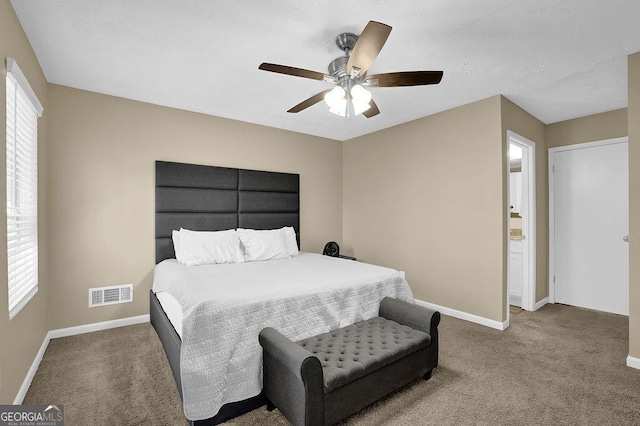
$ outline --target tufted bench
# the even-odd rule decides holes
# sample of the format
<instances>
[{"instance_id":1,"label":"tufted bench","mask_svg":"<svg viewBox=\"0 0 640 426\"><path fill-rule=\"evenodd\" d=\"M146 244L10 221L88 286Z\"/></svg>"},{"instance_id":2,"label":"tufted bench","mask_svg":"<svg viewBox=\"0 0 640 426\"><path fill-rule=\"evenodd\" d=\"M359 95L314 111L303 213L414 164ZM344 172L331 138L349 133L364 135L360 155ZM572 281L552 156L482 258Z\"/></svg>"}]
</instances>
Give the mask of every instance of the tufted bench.
<instances>
[{"instance_id":1,"label":"tufted bench","mask_svg":"<svg viewBox=\"0 0 640 426\"><path fill-rule=\"evenodd\" d=\"M329 425L339 421L422 375L425 380L429 379L438 362L438 334L437 329L440 319L439 313L417 305L386 297L380 303L379 316L374 318L302 340L294 343L273 328L265 328L260 332L259 341L263 348L263 391L269 402L267 409L278 408L288 420L297 425Z\"/></svg>"}]
</instances>

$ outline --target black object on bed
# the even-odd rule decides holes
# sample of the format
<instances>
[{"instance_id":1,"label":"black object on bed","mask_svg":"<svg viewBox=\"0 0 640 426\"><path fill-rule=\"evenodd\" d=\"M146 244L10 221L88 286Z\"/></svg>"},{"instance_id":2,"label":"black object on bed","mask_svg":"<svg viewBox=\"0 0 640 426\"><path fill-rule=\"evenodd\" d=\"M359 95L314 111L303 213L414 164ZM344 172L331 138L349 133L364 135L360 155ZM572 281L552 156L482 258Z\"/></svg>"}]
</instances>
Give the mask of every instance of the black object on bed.
<instances>
[{"instance_id":1,"label":"black object on bed","mask_svg":"<svg viewBox=\"0 0 640 426\"><path fill-rule=\"evenodd\" d=\"M172 239L172 231L182 228L203 231L215 231L238 228L273 229L289 226L295 228L297 240L300 246L299 193L299 174L294 174L156 161L155 166L155 221L156 263L175 257ZM163 345L181 397L180 354L181 341L152 290L150 296L150 313L151 321ZM215 417L189 422L198 426L219 424L267 403L262 393L248 399L224 405Z\"/></svg>"}]
</instances>

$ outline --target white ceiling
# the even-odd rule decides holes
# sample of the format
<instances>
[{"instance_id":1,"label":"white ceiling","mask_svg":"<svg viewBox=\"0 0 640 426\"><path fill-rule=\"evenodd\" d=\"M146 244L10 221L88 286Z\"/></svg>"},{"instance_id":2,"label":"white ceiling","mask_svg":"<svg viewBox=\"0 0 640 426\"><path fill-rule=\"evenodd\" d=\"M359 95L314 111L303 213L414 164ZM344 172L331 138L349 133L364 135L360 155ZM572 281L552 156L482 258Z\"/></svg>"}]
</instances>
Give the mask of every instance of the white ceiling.
<instances>
[{"instance_id":1,"label":"white ceiling","mask_svg":"<svg viewBox=\"0 0 640 426\"><path fill-rule=\"evenodd\" d=\"M346 140L501 93L547 124L627 106L626 56L640 50L640 0L631 0L389 0L309 1L115 0L11 0L49 82L76 88L340 140ZM332 115L323 102L297 114L285 113L290 107L331 86L324 82L258 71L260 62L271 62L325 72L330 61L342 54L333 41L340 32L360 33L370 19L390 24L394 29L369 74L413 70L444 70L444 78L439 86L371 89L382 114L368 120L361 116L345 119Z\"/></svg>"}]
</instances>

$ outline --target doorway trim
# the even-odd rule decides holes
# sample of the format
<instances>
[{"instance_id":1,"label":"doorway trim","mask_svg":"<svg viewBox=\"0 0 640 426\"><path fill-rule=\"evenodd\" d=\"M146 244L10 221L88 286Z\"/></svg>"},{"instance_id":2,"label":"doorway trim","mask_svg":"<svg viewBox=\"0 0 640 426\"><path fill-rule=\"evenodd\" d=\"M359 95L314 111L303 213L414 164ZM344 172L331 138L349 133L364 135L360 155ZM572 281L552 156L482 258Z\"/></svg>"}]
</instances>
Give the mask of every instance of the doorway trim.
<instances>
[{"instance_id":1,"label":"doorway trim","mask_svg":"<svg viewBox=\"0 0 640 426\"><path fill-rule=\"evenodd\" d=\"M523 149L522 165L523 175L523 188L526 187L528 192L526 213L523 215L522 230L524 237L522 247L523 269L522 296L521 301L522 309L529 311L536 311L536 249L537 245L536 238L536 176L535 162L536 154L534 142L509 130L507 130L507 147L512 143ZM507 317L509 319L510 279L510 256L507 254L507 287L506 291ZM507 248L510 243L510 221L509 195L507 199ZM510 194L510 161L507 157L507 193Z\"/></svg>"},{"instance_id":2,"label":"doorway trim","mask_svg":"<svg viewBox=\"0 0 640 426\"><path fill-rule=\"evenodd\" d=\"M574 144L551 148L548 149L548 172L549 198L548 202L549 210L549 257L548 261L549 271L548 281L549 285L549 303L555 303L555 223L554 219L555 215L554 192L555 183L554 179L555 153L565 151L590 148L628 142L628 136L609 139Z\"/></svg>"}]
</instances>

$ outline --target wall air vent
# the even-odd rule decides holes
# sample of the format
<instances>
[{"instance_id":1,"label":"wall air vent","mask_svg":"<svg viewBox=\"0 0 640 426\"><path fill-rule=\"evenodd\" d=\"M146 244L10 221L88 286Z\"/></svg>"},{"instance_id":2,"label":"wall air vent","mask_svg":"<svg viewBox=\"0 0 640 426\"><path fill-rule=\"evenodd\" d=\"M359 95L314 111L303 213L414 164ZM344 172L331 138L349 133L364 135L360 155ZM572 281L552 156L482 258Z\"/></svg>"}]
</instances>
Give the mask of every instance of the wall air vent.
<instances>
[{"instance_id":1,"label":"wall air vent","mask_svg":"<svg viewBox=\"0 0 640 426\"><path fill-rule=\"evenodd\" d=\"M89 288L89 307L92 307L108 305L131 302L133 301L133 284L126 284L122 285L102 287L98 288Z\"/></svg>"}]
</instances>

